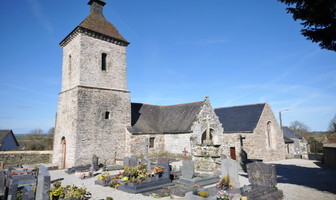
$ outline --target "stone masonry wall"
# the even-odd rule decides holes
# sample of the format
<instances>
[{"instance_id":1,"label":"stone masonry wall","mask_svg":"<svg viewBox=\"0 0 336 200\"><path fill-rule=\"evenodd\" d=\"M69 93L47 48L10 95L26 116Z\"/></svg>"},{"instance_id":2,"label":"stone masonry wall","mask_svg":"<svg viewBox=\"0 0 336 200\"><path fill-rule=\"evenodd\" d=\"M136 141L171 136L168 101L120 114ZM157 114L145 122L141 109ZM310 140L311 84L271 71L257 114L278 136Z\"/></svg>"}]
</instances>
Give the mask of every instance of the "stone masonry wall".
<instances>
[{"instance_id":1,"label":"stone masonry wall","mask_svg":"<svg viewBox=\"0 0 336 200\"><path fill-rule=\"evenodd\" d=\"M260 118L257 126L252 134L244 140L244 149L247 153L249 159L262 159L266 161L280 160L285 159L285 145L284 141L283 134L271 109L269 105L270 104L266 104L264 109ZM268 145L267 123L270 122L271 126L270 137L270 145Z\"/></svg>"},{"instance_id":2,"label":"stone masonry wall","mask_svg":"<svg viewBox=\"0 0 336 200\"><path fill-rule=\"evenodd\" d=\"M51 161L52 151L8 151L4 152L0 152L0 160L4 162L6 166L7 165L22 165L33 164L44 163L48 163Z\"/></svg>"}]
</instances>

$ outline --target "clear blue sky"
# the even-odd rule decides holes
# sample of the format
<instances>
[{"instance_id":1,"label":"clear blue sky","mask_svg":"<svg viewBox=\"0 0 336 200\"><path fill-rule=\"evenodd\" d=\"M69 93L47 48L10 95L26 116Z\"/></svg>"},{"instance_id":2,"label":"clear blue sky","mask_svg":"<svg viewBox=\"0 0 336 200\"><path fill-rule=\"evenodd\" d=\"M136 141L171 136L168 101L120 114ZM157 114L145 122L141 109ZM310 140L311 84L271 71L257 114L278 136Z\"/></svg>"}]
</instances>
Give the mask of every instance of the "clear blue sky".
<instances>
[{"instance_id":1,"label":"clear blue sky","mask_svg":"<svg viewBox=\"0 0 336 200\"><path fill-rule=\"evenodd\" d=\"M221 107L266 102L270 103L276 118L279 111L288 108L288 112L283 112L283 124L289 126L292 121L297 120L305 123L314 131L327 130L328 124L336 113L336 52L320 49L317 44L305 39L300 33L301 25L286 13L285 6L276 0L241 1L205 0L108 0L104 10L105 17L116 26L122 35L131 43L127 50L128 84L133 102L163 105L200 101L209 96L213 107ZM54 126L58 96L61 86L62 49L59 44L89 13L88 0L59 0L55 1L37 0L11 0L1 2L0 63L0 129L13 129L14 133L22 134L38 127L46 131Z\"/></svg>"}]
</instances>

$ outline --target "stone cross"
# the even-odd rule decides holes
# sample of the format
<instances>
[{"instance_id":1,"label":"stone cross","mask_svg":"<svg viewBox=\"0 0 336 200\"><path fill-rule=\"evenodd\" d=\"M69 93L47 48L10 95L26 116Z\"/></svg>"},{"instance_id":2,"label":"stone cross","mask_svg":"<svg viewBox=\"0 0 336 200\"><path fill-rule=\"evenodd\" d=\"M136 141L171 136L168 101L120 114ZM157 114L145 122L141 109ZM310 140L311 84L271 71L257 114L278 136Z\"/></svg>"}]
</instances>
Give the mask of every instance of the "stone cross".
<instances>
[{"instance_id":1,"label":"stone cross","mask_svg":"<svg viewBox=\"0 0 336 200\"><path fill-rule=\"evenodd\" d=\"M188 152L185 147L184 150L181 152L185 155L183 155L183 160L187 160L187 154Z\"/></svg>"},{"instance_id":2,"label":"stone cross","mask_svg":"<svg viewBox=\"0 0 336 200\"><path fill-rule=\"evenodd\" d=\"M247 138L245 137L244 137L241 135L240 134L238 139L240 140L241 147L243 147L243 140Z\"/></svg>"},{"instance_id":3,"label":"stone cross","mask_svg":"<svg viewBox=\"0 0 336 200\"><path fill-rule=\"evenodd\" d=\"M50 184L50 175L48 171L44 165L38 165L39 169L39 173L37 179L36 195L36 199L47 199L49 198Z\"/></svg>"},{"instance_id":4,"label":"stone cross","mask_svg":"<svg viewBox=\"0 0 336 200\"><path fill-rule=\"evenodd\" d=\"M146 167L147 171L151 171L151 163L148 157L149 140L149 139L150 138L145 138L144 149L144 162L146 163Z\"/></svg>"}]
</instances>

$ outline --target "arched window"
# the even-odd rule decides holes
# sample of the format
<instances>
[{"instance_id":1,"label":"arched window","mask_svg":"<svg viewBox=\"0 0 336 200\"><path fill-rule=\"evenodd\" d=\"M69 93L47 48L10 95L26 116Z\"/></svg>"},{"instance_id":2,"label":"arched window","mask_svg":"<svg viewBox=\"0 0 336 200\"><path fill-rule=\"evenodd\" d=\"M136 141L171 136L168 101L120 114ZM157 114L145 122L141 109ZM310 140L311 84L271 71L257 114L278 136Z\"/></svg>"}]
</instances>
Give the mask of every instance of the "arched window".
<instances>
[{"instance_id":1,"label":"arched window","mask_svg":"<svg viewBox=\"0 0 336 200\"><path fill-rule=\"evenodd\" d=\"M271 134L272 128L271 127L271 123L269 120L267 123L267 137L266 135L267 139L267 146L270 147L271 147Z\"/></svg>"}]
</instances>

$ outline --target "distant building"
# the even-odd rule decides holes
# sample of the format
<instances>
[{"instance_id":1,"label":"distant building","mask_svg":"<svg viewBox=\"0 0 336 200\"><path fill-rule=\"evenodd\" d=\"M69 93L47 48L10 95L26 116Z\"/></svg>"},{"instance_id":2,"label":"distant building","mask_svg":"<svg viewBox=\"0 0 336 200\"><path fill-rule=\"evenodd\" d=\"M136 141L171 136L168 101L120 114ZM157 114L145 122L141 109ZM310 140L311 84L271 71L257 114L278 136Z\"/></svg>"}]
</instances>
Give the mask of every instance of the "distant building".
<instances>
[{"instance_id":1,"label":"distant building","mask_svg":"<svg viewBox=\"0 0 336 200\"><path fill-rule=\"evenodd\" d=\"M309 153L308 143L305 138L294 132L290 129L287 127L282 127L283 131L284 138L286 147L286 158L299 158L308 159L308 151Z\"/></svg>"},{"instance_id":2,"label":"distant building","mask_svg":"<svg viewBox=\"0 0 336 200\"><path fill-rule=\"evenodd\" d=\"M16 139L15 135L14 135L12 130L10 129L0 129L0 151L13 150L14 150L18 149L19 145L19 144Z\"/></svg>"},{"instance_id":3,"label":"distant building","mask_svg":"<svg viewBox=\"0 0 336 200\"><path fill-rule=\"evenodd\" d=\"M327 167L336 168L336 135L331 135L325 137L322 143L323 143L323 162Z\"/></svg>"}]
</instances>

